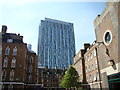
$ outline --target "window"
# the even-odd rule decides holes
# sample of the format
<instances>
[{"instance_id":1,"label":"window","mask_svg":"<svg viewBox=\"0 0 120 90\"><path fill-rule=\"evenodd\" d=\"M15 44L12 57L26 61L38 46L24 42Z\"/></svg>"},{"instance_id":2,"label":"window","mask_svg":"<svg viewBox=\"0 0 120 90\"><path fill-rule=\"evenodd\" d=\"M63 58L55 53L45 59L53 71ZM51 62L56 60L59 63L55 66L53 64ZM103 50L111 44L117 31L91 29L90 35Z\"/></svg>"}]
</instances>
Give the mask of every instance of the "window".
<instances>
[{"instance_id":1,"label":"window","mask_svg":"<svg viewBox=\"0 0 120 90\"><path fill-rule=\"evenodd\" d=\"M94 81L98 80L97 79L96 74L94 77Z\"/></svg>"},{"instance_id":2,"label":"window","mask_svg":"<svg viewBox=\"0 0 120 90\"><path fill-rule=\"evenodd\" d=\"M89 73L91 69L90 66L90 64L88 67Z\"/></svg>"},{"instance_id":3,"label":"window","mask_svg":"<svg viewBox=\"0 0 120 90\"><path fill-rule=\"evenodd\" d=\"M33 82L32 81L32 75L30 74L28 78L29 83Z\"/></svg>"},{"instance_id":4,"label":"window","mask_svg":"<svg viewBox=\"0 0 120 90\"><path fill-rule=\"evenodd\" d=\"M16 63L16 59L14 58L13 57L11 64L11 68L15 68Z\"/></svg>"},{"instance_id":5,"label":"window","mask_svg":"<svg viewBox=\"0 0 120 90\"><path fill-rule=\"evenodd\" d=\"M86 68L86 74L87 72L87 66Z\"/></svg>"},{"instance_id":6,"label":"window","mask_svg":"<svg viewBox=\"0 0 120 90\"><path fill-rule=\"evenodd\" d=\"M99 80L99 73L98 72L96 73L97 81Z\"/></svg>"},{"instance_id":7,"label":"window","mask_svg":"<svg viewBox=\"0 0 120 90\"><path fill-rule=\"evenodd\" d=\"M89 62L90 59L89 56L87 56Z\"/></svg>"},{"instance_id":8,"label":"window","mask_svg":"<svg viewBox=\"0 0 120 90\"><path fill-rule=\"evenodd\" d=\"M9 85L8 88L8 90L13 90L13 86L11 85Z\"/></svg>"},{"instance_id":9,"label":"window","mask_svg":"<svg viewBox=\"0 0 120 90\"><path fill-rule=\"evenodd\" d=\"M13 50L13 55L17 55L17 49L16 46Z\"/></svg>"},{"instance_id":10,"label":"window","mask_svg":"<svg viewBox=\"0 0 120 90\"><path fill-rule=\"evenodd\" d=\"M96 55L96 49L94 49L94 58Z\"/></svg>"},{"instance_id":11,"label":"window","mask_svg":"<svg viewBox=\"0 0 120 90\"><path fill-rule=\"evenodd\" d=\"M14 73L13 69L10 73L10 80L13 81L14 79Z\"/></svg>"},{"instance_id":12,"label":"window","mask_svg":"<svg viewBox=\"0 0 120 90\"><path fill-rule=\"evenodd\" d=\"M98 64L96 59L95 62L95 67L98 68Z\"/></svg>"},{"instance_id":13,"label":"window","mask_svg":"<svg viewBox=\"0 0 120 90\"><path fill-rule=\"evenodd\" d=\"M104 34L103 39L105 44L108 45L111 43L112 39L112 34L110 30L107 30Z\"/></svg>"},{"instance_id":14,"label":"window","mask_svg":"<svg viewBox=\"0 0 120 90\"><path fill-rule=\"evenodd\" d=\"M9 43L12 43L13 41L13 39L7 39L8 44Z\"/></svg>"},{"instance_id":15,"label":"window","mask_svg":"<svg viewBox=\"0 0 120 90\"><path fill-rule=\"evenodd\" d=\"M6 72L4 68L4 71L2 73L2 80L5 80L6 78Z\"/></svg>"},{"instance_id":16,"label":"window","mask_svg":"<svg viewBox=\"0 0 120 90\"><path fill-rule=\"evenodd\" d=\"M33 63L33 57L31 55L30 59L30 63Z\"/></svg>"},{"instance_id":17,"label":"window","mask_svg":"<svg viewBox=\"0 0 120 90\"><path fill-rule=\"evenodd\" d=\"M31 64L29 67L29 72L32 73L32 69L33 69Z\"/></svg>"},{"instance_id":18,"label":"window","mask_svg":"<svg viewBox=\"0 0 120 90\"><path fill-rule=\"evenodd\" d=\"M92 70L94 70L94 67L92 63Z\"/></svg>"},{"instance_id":19,"label":"window","mask_svg":"<svg viewBox=\"0 0 120 90\"><path fill-rule=\"evenodd\" d=\"M3 65L4 68L7 68L8 62L7 56L4 60Z\"/></svg>"},{"instance_id":20,"label":"window","mask_svg":"<svg viewBox=\"0 0 120 90\"><path fill-rule=\"evenodd\" d=\"M91 81L91 75L89 75L89 81Z\"/></svg>"},{"instance_id":21,"label":"window","mask_svg":"<svg viewBox=\"0 0 120 90\"><path fill-rule=\"evenodd\" d=\"M92 53L90 53L90 59L92 59Z\"/></svg>"},{"instance_id":22,"label":"window","mask_svg":"<svg viewBox=\"0 0 120 90\"><path fill-rule=\"evenodd\" d=\"M5 51L5 55L9 55L10 51L10 50L9 46L8 46Z\"/></svg>"},{"instance_id":23,"label":"window","mask_svg":"<svg viewBox=\"0 0 120 90\"><path fill-rule=\"evenodd\" d=\"M111 38L110 33L108 31L105 36L105 42L108 43L110 42Z\"/></svg>"},{"instance_id":24,"label":"window","mask_svg":"<svg viewBox=\"0 0 120 90\"><path fill-rule=\"evenodd\" d=\"M2 47L0 45L0 54L2 54Z\"/></svg>"}]
</instances>

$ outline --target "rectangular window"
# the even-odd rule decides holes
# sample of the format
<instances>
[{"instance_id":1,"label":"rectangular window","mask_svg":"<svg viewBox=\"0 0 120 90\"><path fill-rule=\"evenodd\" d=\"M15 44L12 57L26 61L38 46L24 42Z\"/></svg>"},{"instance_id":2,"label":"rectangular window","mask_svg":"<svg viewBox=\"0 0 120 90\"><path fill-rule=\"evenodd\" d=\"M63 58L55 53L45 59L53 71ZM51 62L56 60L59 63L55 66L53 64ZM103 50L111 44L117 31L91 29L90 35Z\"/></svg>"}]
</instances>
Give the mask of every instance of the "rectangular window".
<instances>
[{"instance_id":1,"label":"rectangular window","mask_svg":"<svg viewBox=\"0 0 120 90\"><path fill-rule=\"evenodd\" d=\"M5 51L5 55L9 55L10 51L10 48L8 46Z\"/></svg>"},{"instance_id":2,"label":"rectangular window","mask_svg":"<svg viewBox=\"0 0 120 90\"><path fill-rule=\"evenodd\" d=\"M4 60L3 64L3 68L7 68L8 62L7 56Z\"/></svg>"},{"instance_id":3,"label":"rectangular window","mask_svg":"<svg viewBox=\"0 0 120 90\"><path fill-rule=\"evenodd\" d=\"M6 78L6 73L5 69L2 73L2 80L5 80Z\"/></svg>"},{"instance_id":4,"label":"rectangular window","mask_svg":"<svg viewBox=\"0 0 120 90\"><path fill-rule=\"evenodd\" d=\"M96 73L97 81L99 81L99 73L98 72Z\"/></svg>"},{"instance_id":5,"label":"rectangular window","mask_svg":"<svg viewBox=\"0 0 120 90\"><path fill-rule=\"evenodd\" d=\"M0 45L0 54L2 54L2 47Z\"/></svg>"},{"instance_id":6,"label":"rectangular window","mask_svg":"<svg viewBox=\"0 0 120 90\"><path fill-rule=\"evenodd\" d=\"M94 70L94 65L92 63L92 70Z\"/></svg>"},{"instance_id":7,"label":"rectangular window","mask_svg":"<svg viewBox=\"0 0 120 90\"><path fill-rule=\"evenodd\" d=\"M13 81L14 79L14 73L13 69L10 73L10 80Z\"/></svg>"},{"instance_id":8,"label":"rectangular window","mask_svg":"<svg viewBox=\"0 0 120 90\"><path fill-rule=\"evenodd\" d=\"M8 90L13 90L13 85L9 85L8 88Z\"/></svg>"},{"instance_id":9,"label":"rectangular window","mask_svg":"<svg viewBox=\"0 0 120 90\"><path fill-rule=\"evenodd\" d=\"M17 55L17 49L16 46L13 50L13 55Z\"/></svg>"},{"instance_id":10,"label":"rectangular window","mask_svg":"<svg viewBox=\"0 0 120 90\"><path fill-rule=\"evenodd\" d=\"M32 75L30 74L28 78L29 83L32 83Z\"/></svg>"},{"instance_id":11,"label":"rectangular window","mask_svg":"<svg viewBox=\"0 0 120 90\"><path fill-rule=\"evenodd\" d=\"M89 64L88 69L90 73L91 68Z\"/></svg>"},{"instance_id":12,"label":"rectangular window","mask_svg":"<svg viewBox=\"0 0 120 90\"><path fill-rule=\"evenodd\" d=\"M96 50L94 48L94 58L96 55Z\"/></svg>"},{"instance_id":13,"label":"rectangular window","mask_svg":"<svg viewBox=\"0 0 120 90\"><path fill-rule=\"evenodd\" d=\"M31 64L29 67L29 72L32 73L32 70L33 68Z\"/></svg>"},{"instance_id":14,"label":"rectangular window","mask_svg":"<svg viewBox=\"0 0 120 90\"><path fill-rule=\"evenodd\" d=\"M15 68L16 63L16 59L14 58L13 57L11 64L11 68Z\"/></svg>"},{"instance_id":15,"label":"rectangular window","mask_svg":"<svg viewBox=\"0 0 120 90\"><path fill-rule=\"evenodd\" d=\"M95 62L95 67L98 68L98 64L96 59Z\"/></svg>"},{"instance_id":16,"label":"rectangular window","mask_svg":"<svg viewBox=\"0 0 120 90\"><path fill-rule=\"evenodd\" d=\"M13 39L7 39L8 44L9 43L12 43L13 41Z\"/></svg>"},{"instance_id":17,"label":"rectangular window","mask_svg":"<svg viewBox=\"0 0 120 90\"><path fill-rule=\"evenodd\" d=\"M87 72L87 66L86 68L86 74Z\"/></svg>"}]
</instances>

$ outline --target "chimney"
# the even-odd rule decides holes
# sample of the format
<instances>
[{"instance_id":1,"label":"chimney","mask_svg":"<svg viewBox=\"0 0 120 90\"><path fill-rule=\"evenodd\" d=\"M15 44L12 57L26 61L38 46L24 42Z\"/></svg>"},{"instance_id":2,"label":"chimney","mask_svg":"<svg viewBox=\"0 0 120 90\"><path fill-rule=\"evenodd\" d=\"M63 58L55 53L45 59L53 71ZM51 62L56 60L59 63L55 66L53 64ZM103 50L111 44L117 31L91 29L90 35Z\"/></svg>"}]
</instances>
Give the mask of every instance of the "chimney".
<instances>
[{"instance_id":1,"label":"chimney","mask_svg":"<svg viewBox=\"0 0 120 90\"><path fill-rule=\"evenodd\" d=\"M6 25L2 25L2 34L5 34L7 31L7 26Z\"/></svg>"},{"instance_id":2,"label":"chimney","mask_svg":"<svg viewBox=\"0 0 120 90\"><path fill-rule=\"evenodd\" d=\"M86 51L89 46L90 48L90 43L86 43L84 44L84 48Z\"/></svg>"},{"instance_id":3,"label":"chimney","mask_svg":"<svg viewBox=\"0 0 120 90\"><path fill-rule=\"evenodd\" d=\"M32 49L32 45L30 44L29 43L27 47L29 51L30 50Z\"/></svg>"}]
</instances>

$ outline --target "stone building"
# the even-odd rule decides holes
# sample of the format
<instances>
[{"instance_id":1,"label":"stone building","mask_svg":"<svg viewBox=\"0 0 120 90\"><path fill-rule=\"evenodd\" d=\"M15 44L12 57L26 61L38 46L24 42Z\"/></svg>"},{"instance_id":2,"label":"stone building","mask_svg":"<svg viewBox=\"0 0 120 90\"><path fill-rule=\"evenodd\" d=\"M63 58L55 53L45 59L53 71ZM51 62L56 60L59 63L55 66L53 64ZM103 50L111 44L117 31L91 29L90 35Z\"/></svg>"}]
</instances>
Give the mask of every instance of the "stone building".
<instances>
[{"instance_id":1,"label":"stone building","mask_svg":"<svg viewBox=\"0 0 120 90\"><path fill-rule=\"evenodd\" d=\"M42 87L47 88L60 88L60 81L64 75L66 70L64 69L60 69L54 68L56 69L50 69L47 67L45 68L38 68L38 85L39 83Z\"/></svg>"},{"instance_id":2,"label":"stone building","mask_svg":"<svg viewBox=\"0 0 120 90\"><path fill-rule=\"evenodd\" d=\"M2 35L2 83L3 83L2 87L3 89L7 89L20 88L21 90L25 88L26 84L27 86L30 79L31 81L30 83L32 84L36 82L36 74L35 76L36 68L36 54L27 49L27 44L23 42L23 35L22 37L19 33L18 35L14 33L7 33L7 26L3 25L2 28L2 33L1 31ZM31 72L28 72L28 68L29 66L29 71Z\"/></svg>"},{"instance_id":3,"label":"stone building","mask_svg":"<svg viewBox=\"0 0 120 90\"><path fill-rule=\"evenodd\" d=\"M119 2L108 2L106 3L106 7L102 13L96 17L95 21L94 22L95 31L96 35L96 40L98 44L98 54L99 58L98 58L100 66L101 77L102 81L102 88L120 88L120 1L118 0L117 1Z\"/></svg>"}]
</instances>

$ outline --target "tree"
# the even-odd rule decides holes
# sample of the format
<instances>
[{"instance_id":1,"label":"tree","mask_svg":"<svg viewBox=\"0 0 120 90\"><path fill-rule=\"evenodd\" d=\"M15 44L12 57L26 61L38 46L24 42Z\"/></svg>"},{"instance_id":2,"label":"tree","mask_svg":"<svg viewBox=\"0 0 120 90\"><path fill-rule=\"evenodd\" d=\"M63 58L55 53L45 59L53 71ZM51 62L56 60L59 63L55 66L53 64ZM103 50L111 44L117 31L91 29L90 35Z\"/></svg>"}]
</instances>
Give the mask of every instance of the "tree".
<instances>
[{"instance_id":1,"label":"tree","mask_svg":"<svg viewBox=\"0 0 120 90\"><path fill-rule=\"evenodd\" d=\"M76 70L73 66L70 66L66 72L64 76L61 81L60 86L63 88L68 88L75 87L79 87L80 83L79 80L79 76Z\"/></svg>"}]
</instances>

